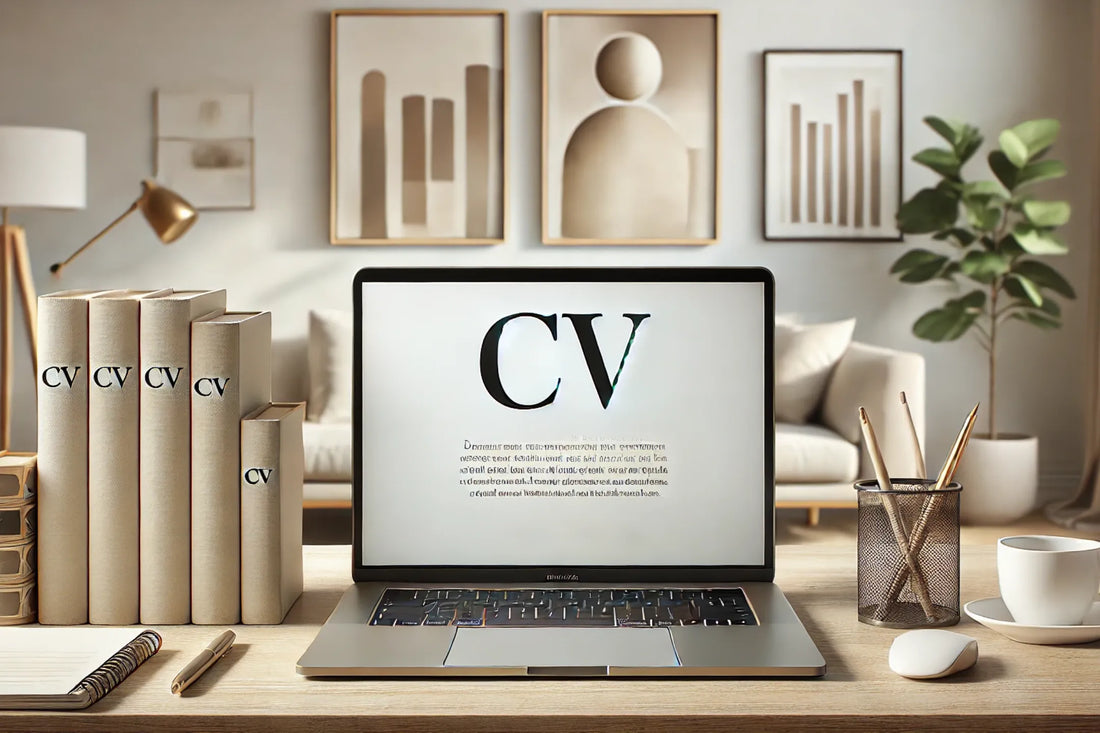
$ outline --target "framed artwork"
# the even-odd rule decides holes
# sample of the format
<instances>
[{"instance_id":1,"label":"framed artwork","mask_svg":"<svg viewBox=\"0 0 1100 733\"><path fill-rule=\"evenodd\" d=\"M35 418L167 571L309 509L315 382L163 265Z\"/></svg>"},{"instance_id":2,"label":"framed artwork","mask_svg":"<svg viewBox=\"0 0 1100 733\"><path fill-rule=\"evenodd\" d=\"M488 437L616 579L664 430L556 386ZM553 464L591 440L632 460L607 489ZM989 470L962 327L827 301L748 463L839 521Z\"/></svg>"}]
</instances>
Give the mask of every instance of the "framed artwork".
<instances>
[{"instance_id":1,"label":"framed artwork","mask_svg":"<svg viewBox=\"0 0 1100 733\"><path fill-rule=\"evenodd\" d=\"M158 90L155 99L156 138L155 153L155 174L158 181L181 195L197 210L254 209L254 152L252 95L250 91L170 91Z\"/></svg>"},{"instance_id":2,"label":"framed artwork","mask_svg":"<svg viewBox=\"0 0 1100 733\"><path fill-rule=\"evenodd\" d=\"M543 11L542 237L545 244L710 244L718 239L718 12L703 10L665 11Z\"/></svg>"},{"instance_id":3,"label":"framed artwork","mask_svg":"<svg viewBox=\"0 0 1100 733\"><path fill-rule=\"evenodd\" d=\"M807 241L900 241L902 237L896 223L902 189L902 56L901 50L768 50L764 52L764 193L763 222L765 239Z\"/></svg>"},{"instance_id":4,"label":"framed artwork","mask_svg":"<svg viewBox=\"0 0 1100 733\"><path fill-rule=\"evenodd\" d=\"M331 13L330 102L330 239L333 244L493 244L503 242L507 229L507 19L505 10L336 10Z\"/></svg>"}]
</instances>

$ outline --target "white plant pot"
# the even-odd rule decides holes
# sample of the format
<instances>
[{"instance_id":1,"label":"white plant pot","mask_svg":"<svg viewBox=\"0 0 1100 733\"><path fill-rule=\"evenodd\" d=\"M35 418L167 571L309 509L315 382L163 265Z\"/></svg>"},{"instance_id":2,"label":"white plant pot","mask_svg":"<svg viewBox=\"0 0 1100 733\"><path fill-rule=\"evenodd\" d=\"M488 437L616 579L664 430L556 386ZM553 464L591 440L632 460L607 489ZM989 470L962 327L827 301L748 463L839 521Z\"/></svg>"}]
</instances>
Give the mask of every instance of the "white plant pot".
<instances>
[{"instance_id":1,"label":"white plant pot","mask_svg":"<svg viewBox=\"0 0 1100 733\"><path fill-rule=\"evenodd\" d=\"M1000 433L996 441L975 434L970 439L954 479L963 486L960 498L960 516L962 523L983 525L1008 523L1027 515L1036 506L1038 485L1038 437L1018 434Z\"/></svg>"}]
</instances>

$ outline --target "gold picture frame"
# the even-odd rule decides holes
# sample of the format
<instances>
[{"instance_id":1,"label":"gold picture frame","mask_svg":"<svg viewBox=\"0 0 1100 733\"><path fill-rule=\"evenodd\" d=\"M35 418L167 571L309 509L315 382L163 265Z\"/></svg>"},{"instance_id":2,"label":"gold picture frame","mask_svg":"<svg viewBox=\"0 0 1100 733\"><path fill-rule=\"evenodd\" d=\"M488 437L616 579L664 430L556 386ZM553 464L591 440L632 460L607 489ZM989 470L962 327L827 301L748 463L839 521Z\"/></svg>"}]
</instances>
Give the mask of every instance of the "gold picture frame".
<instances>
[{"instance_id":1,"label":"gold picture frame","mask_svg":"<svg viewBox=\"0 0 1100 733\"><path fill-rule=\"evenodd\" d=\"M490 245L504 242L508 234L508 27L506 10L449 10L353 9L330 12L330 242L335 245Z\"/></svg>"},{"instance_id":2,"label":"gold picture frame","mask_svg":"<svg viewBox=\"0 0 1100 733\"><path fill-rule=\"evenodd\" d=\"M546 10L542 18L542 166L541 239L547 245L706 245L716 243L720 234L719 13L714 10Z\"/></svg>"}]
</instances>

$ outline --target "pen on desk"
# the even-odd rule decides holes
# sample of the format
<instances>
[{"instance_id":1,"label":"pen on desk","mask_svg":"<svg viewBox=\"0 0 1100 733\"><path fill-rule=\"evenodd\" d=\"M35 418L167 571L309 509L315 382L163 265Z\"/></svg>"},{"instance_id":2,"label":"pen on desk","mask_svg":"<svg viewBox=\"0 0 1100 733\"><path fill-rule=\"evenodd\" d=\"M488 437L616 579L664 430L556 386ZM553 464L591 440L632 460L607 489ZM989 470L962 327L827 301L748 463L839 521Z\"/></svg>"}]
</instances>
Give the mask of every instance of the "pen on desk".
<instances>
[{"instance_id":1,"label":"pen on desk","mask_svg":"<svg viewBox=\"0 0 1100 733\"><path fill-rule=\"evenodd\" d=\"M200 677L204 672L229 651L235 640L235 635L233 631L227 630L216 638L176 675L171 684L171 692L178 695Z\"/></svg>"}]
</instances>

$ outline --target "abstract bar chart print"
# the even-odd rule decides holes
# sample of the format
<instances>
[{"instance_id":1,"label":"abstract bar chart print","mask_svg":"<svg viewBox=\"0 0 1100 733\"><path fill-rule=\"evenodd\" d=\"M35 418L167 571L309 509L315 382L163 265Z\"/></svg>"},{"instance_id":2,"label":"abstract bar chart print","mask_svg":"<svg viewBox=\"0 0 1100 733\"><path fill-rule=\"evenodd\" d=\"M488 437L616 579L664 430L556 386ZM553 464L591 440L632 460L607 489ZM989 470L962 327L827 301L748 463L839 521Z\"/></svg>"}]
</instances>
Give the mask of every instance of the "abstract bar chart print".
<instances>
[{"instance_id":1,"label":"abstract bar chart print","mask_svg":"<svg viewBox=\"0 0 1100 733\"><path fill-rule=\"evenodd\" d=\"M902 237L895 223L901 195L901 98L902 54L900 50L850 51L819 50L815 51L768 50L764 52L764 124L765 146L764 179L764 235L769 240L899 241Z\"/></svg>"},{"instance_id":2,"label":"abstract bar chart print","mask_svg":"<svg viewBox=\"0 0 1100 733\"><path fill-rule=\"evenodd\" d=\"M382 10L337 10L331 15L330 146L331 195L330 241L335 244L494 244L504 240L506 225L506 16L504 11Z\"/></svg>"}]
</instances>

